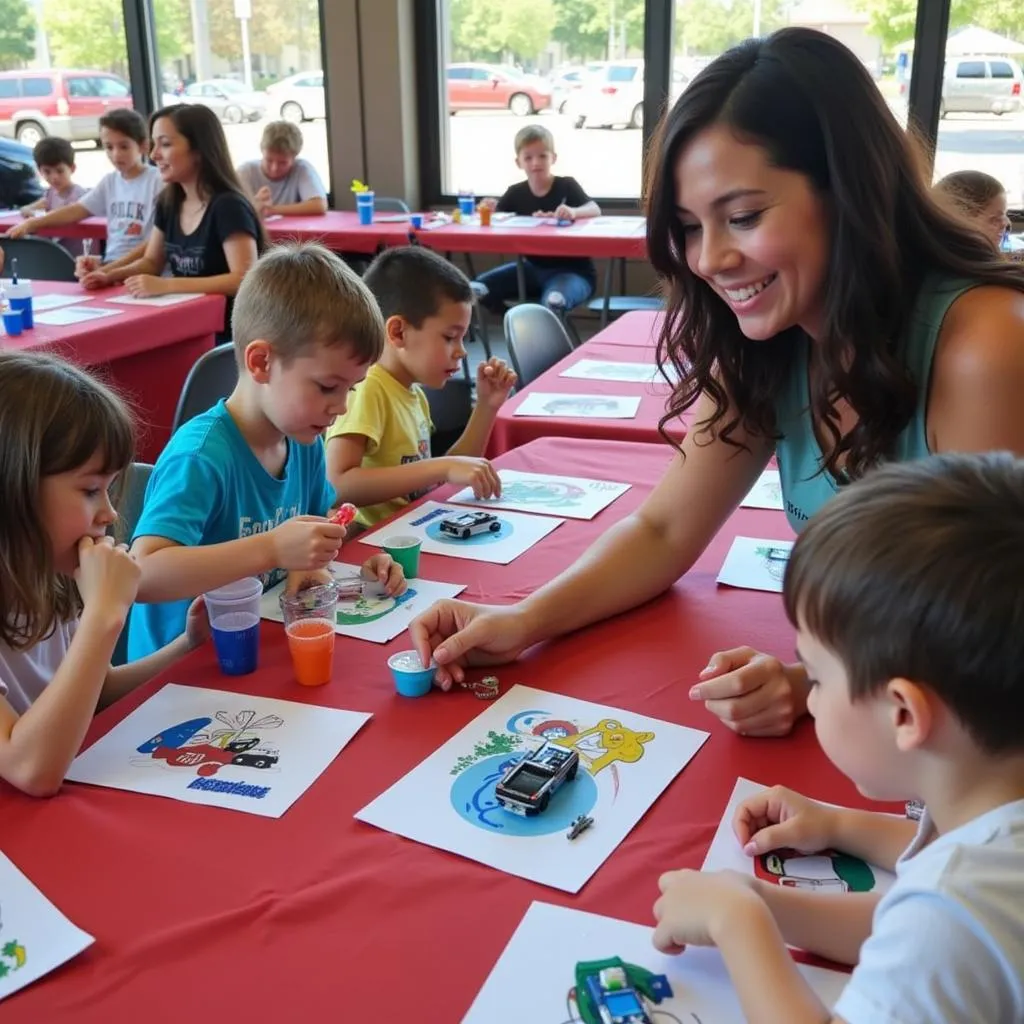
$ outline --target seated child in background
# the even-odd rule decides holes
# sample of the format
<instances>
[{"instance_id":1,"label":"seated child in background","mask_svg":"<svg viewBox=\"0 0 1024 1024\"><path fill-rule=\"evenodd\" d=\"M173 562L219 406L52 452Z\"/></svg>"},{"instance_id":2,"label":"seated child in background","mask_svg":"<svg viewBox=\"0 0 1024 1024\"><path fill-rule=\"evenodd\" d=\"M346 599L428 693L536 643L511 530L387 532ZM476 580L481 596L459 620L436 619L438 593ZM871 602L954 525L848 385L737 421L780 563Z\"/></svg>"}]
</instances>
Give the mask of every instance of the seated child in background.
<instances>
[{"instance_id":1,"label":"seated child in background","mask_svg":"<svg viewBox=\"0 0 1024 1024\"><path fill-rule=\"evenodd\" d=\"M48 187L42 198L20 209L23 217L34 217L37 212L46 213L71 205L87 193L87 189L71 180L76 168L74 150L70 142L61 138L50 136L38 141L33 150L33 156L41 177L46 181ZM82 255L82 240L57 238L55 241L64 246L72 256Z\"/></svg>"},{"instance_id":2,"label":"seated child in background","mask_svg":"<svg viewBox=\"0 0 1024 1024\"><path fill-rule=\"evenodd\" d=\"M934 187L939 196L950 200L956 209L974 223L975 228L991 240L997 249L1001 247L1003 240L1011 225L1008 216L1007 195L1002 183L992 176L980 171L964 170L951 173L940 180Z\"/></svg>"},{"instance_id":3,"label":"seated child in background","mask_svg":"<svg viewBox=\"0 0 1024 1024\"><path fill-rule=\"evenodd\" d=\"M262 218L273 215L289 216L320 215L327 212L327 193L312 163L299 157L304 142L299 127L287 121L274 121L265 126L261 141L262 160L247 161L237 168L238 176Z\"/></svg>"},{"instance_id":4,"label":"seated child in background","mask_svg":"<svg viewBox=\"0 0 1024 1024\"><path fill-rule=\"evenodd\" d=\"M477 403L461 437L444 457L430 458L431 420L423 386L438 389L461 370L464 339L470 323L473 295L468 280L456 267L429 249L414 246L388 249L379 255L368 270L364 281L376 298L386 322L386 343L379 362L370 368L364 383L352 393L349 411L335 422L328 433L328 475L340 498L359 507L358 521L365 526L373 525L433 487L446 482L471 487L478 498L500 495L500 479L490 463L482 457L497 413L515 382L515 376L502 360L492 359L477 368Z\"/></svg>"},{"instance_id":5,"label":"seated child in background","mask_svg":"<svg viewBox=\"0 0 1024 1024\"><path fill-rule=\"evenodd\" d=\"M128 649L133 657L152 651L183 631L188 599L246 576L261 576L269 587L288 574L290 587L297 589L311 578L320 580L342 544L345 529L324 518L335 498L325 474L322 432L345 408L349 389L364 376L368 365L378 358L383 342L383 322L372 296L359 279L339 258L315 243L272 248L247 274L237 296L232 323L240 380L229 398L178 428L155 465L131 549L142 569L138 600L157 603L136 605L131 618ZM386 554L373 555L363 566L365 577L385 584L390 595L405 588L401 570Z\"/></svg>"},{"instance_id":6,"label":"seated child in background","mask_svg":"<svg viewBox=\"0 0 1024 1024\"><path fill-rule=\"evenodd\" d=\"M0 520L0 663L0 778L31 795L48 796L57 792L97 710L157 674L209 636L206 613L200 601L189 610L186 634L153 656L135 664L111 667L111 657L136 595L140 568L124 549L104 534L118 517L107 493L116 476L130 466L135 436L130 413L116 395L82 370L54 356L0 349L0 429L5 453L0 465L4 508Z\"/></svg>"},{"instance_id":7,"label":"seated child in background","mask_svg":"<svg viewBox=\"0 0 1024 1024\"><path fill-rule=\"evenodd\" d=\"M552 133L545 127L533 125L522 128L515 136L516 165L526 174L526 180L510 186L500 199L486 199L482 201L496 211L525 216L553 217L571 221L600 215L600 208L585 192L574 178L555 176L551 169L557 159ZM595 290L596 272L593 261L588 258L533 256L524 257L527 299L537 300L557 312L566 312L587 301ZM478 280L488 288L488 295L481 301L489 310L499 316L504 314L504 301L520 299L516 263L509 263L482 274Z\"/></svg>"},{"instance_id":8,"label":"seated child in background","mask_svg":"<svg viewBox=\"0 0 1024 1024\"><path fill-rule=\"evenodd\" d=\"M787 568L784 600L811 683L809 706L823 751L865 796L886 801L921 800L926 807L919 826L891 815L829 808L778 787L750 799L739 808L733 824L739 841L751 857L786 846L809 854L831 847L897 872L889 893L821 894L767 884L738 872L671 872L661 877L655 945L672 952L687 944L719 946L749 1022L880 1024L980 1024L1024 1021L1024 600L1024 460L996 453L982 456L948 455L884 467L842 490L800 533ZM785 943L856 967L832 1014L823 1006L796 970Z\"/></svg>"},{"instance_id":9,"label":"seated child in background","mask_svg":"<svg viewBox=\"0 0 1024 1024\"><path fill-rule=\"evenodd\" d=\"M92 216L107 217L107 238L105 254L102 260L104 273L132 263L144 253L146 240L153 226L157 199L163 185L158 170L144 161L149 135L145 120L136 111L119 108L104 114L99 120L101 142L108 158L115 168L79 200L44 215L23 221L8 232L10 237L17 238L43 228L75 223ZM95 287L86 278L96 272L102 258L93 255L88 257L80 256L76 261L76 273L86 287Z\"/></svg>"}]
</instances>

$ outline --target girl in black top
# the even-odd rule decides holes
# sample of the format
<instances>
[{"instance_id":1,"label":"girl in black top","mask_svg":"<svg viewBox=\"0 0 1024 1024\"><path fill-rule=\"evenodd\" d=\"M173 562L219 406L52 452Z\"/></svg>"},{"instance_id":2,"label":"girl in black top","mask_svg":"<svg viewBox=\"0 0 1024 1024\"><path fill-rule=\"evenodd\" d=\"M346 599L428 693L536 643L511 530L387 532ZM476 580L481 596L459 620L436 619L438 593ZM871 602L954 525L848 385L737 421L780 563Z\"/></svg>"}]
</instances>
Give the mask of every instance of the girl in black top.
<instances>
[{"instance_id":1,"label":"girl in black top","mask_svg":"<svg viewBox=\"0 0 1024 1024\"><path fill-rule=\"evenodd\" d=\"M112 274L113 280L124 280L129 293L137 297L196 292L227 295L228 301L224 332L229 332L232 302L243 277L267 244L262 226L235 173L223 129L216 115L206 106L178 104L157 110L151 118L152 158L166 184L157 204L154 227L142 258ZM167 268L173 277L160 276Z\"/></svg>"}]
</instances>

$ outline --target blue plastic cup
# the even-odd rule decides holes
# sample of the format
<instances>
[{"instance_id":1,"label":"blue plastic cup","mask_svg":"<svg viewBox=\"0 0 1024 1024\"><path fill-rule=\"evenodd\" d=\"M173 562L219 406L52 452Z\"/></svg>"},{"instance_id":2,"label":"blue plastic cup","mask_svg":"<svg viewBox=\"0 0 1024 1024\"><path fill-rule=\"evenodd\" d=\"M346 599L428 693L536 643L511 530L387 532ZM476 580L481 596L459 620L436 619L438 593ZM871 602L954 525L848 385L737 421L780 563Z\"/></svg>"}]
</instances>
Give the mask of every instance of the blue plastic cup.
<instances>
[{"instance_id":1,"label":"blue plastic cup","mask_svg":"<svg viewBox=\"0 0 1024 1024\"><path fill-rule=\"evenodd\" d=\"M374 212L375 193L371 191L356 192L356 203L360 226L366 226L372 225Z\"/></svg>"},{"instance_id":2,"label":"blue plastic cup","mask_svg":"<svg viewBox=\"0 0 1024 1024\"><path fill-rule=\"evenodd\" d=\"M22 327L25 329L30 329L34 327L33 312L33 300L31 294L24 296L11 296L9 299L9 304L12 311L16 310L21 313L22 321Z\"/></svg>"},{"instance_id":3,"label":"blue plastic cup","mask_svg":"<svg viewBox=\"0 0 1024 1024\"><path fill-rule=\"evenodd\" d=\"M423 225L423 214L410 214L410 224L413 229L422 229Z\"/></svg>"},{"instance_id":4,"label":"blue plastic cup","mask_svg":"<svg viewBox=\"0 0 1024 1024\"><path fill-rule=\"evenodd\" d=\"M216 652L222 673L229 675L243 675L253 672L258 667L260 606L262 583L257 577L248 577L204 594Z\"/></svg>"},{"instance_id":5,"label":"blue plastic cup","mask_svg":"<svg viewBox=\"0 0 1024 1024\"><path fill-rule=\"evenodd\" d=\"M437 667L433 662L425 669L417 652L411 649L392 655L387 661L393 677L396 689L400 695L410 697L421 697L430 692Z\"/></svg>"},{"instance_id":6,"label":"blue plastic cup","mask_svg":"<svg viewBox=\"0 0 1024 1024\"><path fill-rule=\"evenodd\" d=\"M472 216L476 211L476 200L474 195L470 194L459 194L459 209L464 217Z\"/></svg>"},{"instance_id":7,"label":"blue plastic cup","mask_svg":"<svg viewBox=\"0 0 1024 1024\"><path fill-rule=\"evenodd\" d=\"M21 335L23 331L23 317L22 310L13 308L3 312L2 317L5 333L9 336L14 336Z\"/></svg>"}]
</instances>

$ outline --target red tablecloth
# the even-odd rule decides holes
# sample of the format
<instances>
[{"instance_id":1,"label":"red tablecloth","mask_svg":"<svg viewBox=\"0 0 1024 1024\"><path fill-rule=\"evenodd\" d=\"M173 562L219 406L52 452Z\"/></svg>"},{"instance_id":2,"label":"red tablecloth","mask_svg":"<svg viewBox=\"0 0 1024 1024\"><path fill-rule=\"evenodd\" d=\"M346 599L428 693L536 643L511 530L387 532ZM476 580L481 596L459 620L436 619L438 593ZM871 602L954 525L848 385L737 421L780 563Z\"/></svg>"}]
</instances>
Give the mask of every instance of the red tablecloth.
<instances>
[{"instance_id":1,"label":"red tablecloth","mask_svg":"<svg viewBox=\"0 0 1024 1024\"><path fill-rule=\"evenodd\" d=\"M106 219L101 217L91 217L76 223L65 225L58 228L45 228L38 233L43 236L82 239L86 238L101 239L106 239ZM5 233L12 227L24 219L17 211L0 213L0 234Z\"/></svg>"},{"instance_id":2,"label":"red tablecloth","mask_svg":"<svg viewBox=\"0 0 1024 1024\"><path fill-rule=\"evenodd\" d=\"M595 342L650 350L650 357L653 361L659 331L665 315L661 312L643 311L633 311L622 315L611 322L594 336L588 344Z\"/></svg>"},{"instance_id":3,"label":"red tablecloth","mask_svg":"<svg viewBox=\"0 0 1024 1024\"><path fill-rule=\"evenodd\" d=\"M491 457L541 437L565 437L653 443L665 443L657 427L671 389L660 377L657 383L641 383L597 380L560 376L564 370L585 359L613 362L644 362L655 368L654 347L641 348L603 341L606 332L602 331L510 398L499 410L488 445L488 453ZM634 419L519 416L514 413L527 396L534 393L553 394L585 394L640 397L640 405ZM680 441L688 430L692 410L681 420L676 421L668 428L672 437Z\"/></svg>"},{"instance_id":4,"label":"red tablecloth","mask_svg":"<svg viewBox=\"0 0 1024 1024\"><path fill-rule=\"evenodd\" d=\"M3 1003L4 1024L107 1024L124 1021L233 1020L449 1024L461 1018L530 902L539 899L648 923L659 871L670 866L700 866L737 776L793 785L823 799L863 806L863 801L822 755L807 721L787 740L738 739L685 696L712 650L746 643L789 658L794 640L778 596L716 587L715 579L733 534L788 537L782 514L741 509L694 567L668 594L636 611L536 650L518 664L497 670L503 686L518 682L709 730L711 739L577 897L560 893L356 822L352 814L407 772L483 709L465 690L410 701L394 695L384 660L408 644L405 635L385 647L339 637L334 682L311 692L293 683L282 627L264 623L260 671L240 679L219 675L211 648L194 653L167 677L173 681L373 712L374 718L304 796L280 820L71 784L53 801L32 800L0 785L1 848L73 921L96 936L96 944L65 967ZM499 463L516 469L632 481L636 486L591 522L568 521L508 567L424 555L424 577L468 583L467 598L506 602L521 597L576 559L590 542L640 502L660 477L671 454L666 447L547 439L509 453ZM88 739L95 740L157 688L153 683L100 715ZM347 555L353 561L377 550L356 543Z\"/></svg>"},{"instance_id":5,"label":"red tablecloth","mask_svg":"<svg viewBox=\"0 0 1024 1024\"><path fill-rule=\"evenodd\" d=\"M86 367L114 383L135 408L140 428L138 459L153 462L166 443L181 388L191 366L199 356L213 346L216 332L223 328L225 300L222 296L204 296L167 307L133 306L107 301L113 296L125 293L121 288L89 293L76 284L38 281L34 286L35 296L57 293L81 295L84 306L120 310L116 316L65 326L39 325L17 337L0 336L0 341L5 347L51 351Z\"/></svg>"},{"instance_id":6,"label":"red tablecloth","mask_svg":"<svg viewBox=\"0 0 1024 1024\"><path fill-rule=\"evenodd\" d=\"M646 255L645 221L642 217L605 218L599 224L582 220L575 225L562 227L544 226L522 228L506 227L500 220L485 228L472 224L453 224L416 232L416 237L421 244L437 250L458 252L579 257L644 259Z\"/></svg>"}]
</instances>

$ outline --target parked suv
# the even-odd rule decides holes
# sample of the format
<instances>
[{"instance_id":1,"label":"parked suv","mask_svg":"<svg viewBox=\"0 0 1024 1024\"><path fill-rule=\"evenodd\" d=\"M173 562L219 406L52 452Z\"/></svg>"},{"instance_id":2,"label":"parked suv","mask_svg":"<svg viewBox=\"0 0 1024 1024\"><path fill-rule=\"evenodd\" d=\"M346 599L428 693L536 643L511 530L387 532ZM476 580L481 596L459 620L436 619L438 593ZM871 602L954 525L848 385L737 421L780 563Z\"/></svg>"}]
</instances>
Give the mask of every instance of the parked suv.
<instances>
[{"instance_id":1,"label":"parked suv","mask_svg":"<svg viewBox=\"0 0 1024 1024\"><path fill-rule=\"evenodd\" d=\"M990 113L998 115L1017 112L1022 107L1022 86L1024 75L1017 61L1004 57L980 56L948 58L945 64L940 105L940 116L944 118L949 113ZM900 96L905 102L908 96L910 71L908 66L900 83Z\"/></svg>"},{"instance_id":2,"label":"parked suv","mask_svg":"<svg viewBox=\"0 0 1024 1024\"><path fill-rule=\"evenodd\" d=\"M14 139L31 148L44 137L52 135L74 141L99 141L99 120L108 110L133 106L128 83L116 76L105 72L86 70L27 70L0 72L0 135Z\"/></svg>"}]
</instances>

